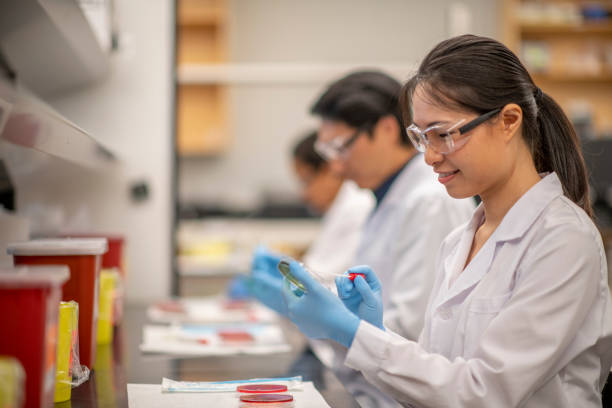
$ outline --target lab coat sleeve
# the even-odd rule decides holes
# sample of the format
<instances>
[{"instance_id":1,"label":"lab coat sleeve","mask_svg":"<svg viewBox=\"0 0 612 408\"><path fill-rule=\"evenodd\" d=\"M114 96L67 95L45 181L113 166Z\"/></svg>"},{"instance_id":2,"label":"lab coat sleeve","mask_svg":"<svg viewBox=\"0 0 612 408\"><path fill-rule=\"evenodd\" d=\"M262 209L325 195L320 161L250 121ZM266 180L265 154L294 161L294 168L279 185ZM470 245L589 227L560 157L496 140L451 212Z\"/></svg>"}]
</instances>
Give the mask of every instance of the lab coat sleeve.
<instances>
[{"instance_id":1,"label":"lab coat sleeve","mask_svg":"<svg viewBox=\"0 0 612 408\"><path fill-rule=\"evenodd\" d=\"M428 191L420 194L416 192L403 210L403 220L390 254L393 258L393 278L391 287L383 287L383 291L389 291L389 299L384 311L385 326L411 340L417 340L423 327L425 311L435 278L436 262L439 247L446 236L459 225L467 221L472 212L473 208L470 204L449 198L445 192L440 193Z\"/></svg>"},{"instance_id":2,"label":"lab coat sleeve","mask_svg":"<svg viewBox=\"0 0 612 408\"><path fill-rule=\"evenodd\" d=\"M575 339L593 335L592 343L596 342L597 334L577 333L597 296L602 296L601 273L602 254L594 236L587 231L568 230L560 227L534 243L519 266L514 291L499 313L490 323L477 341L473 358L468 359L458 358L451 361L441 355L429 353L415 342L407 340L392 332L384 332L362 321L344 363L350 367L362 371L367 379L402 403L422 407L520 407L532 393L548 381L581 351L571 346Z\"/></svg>"}]
</instances>

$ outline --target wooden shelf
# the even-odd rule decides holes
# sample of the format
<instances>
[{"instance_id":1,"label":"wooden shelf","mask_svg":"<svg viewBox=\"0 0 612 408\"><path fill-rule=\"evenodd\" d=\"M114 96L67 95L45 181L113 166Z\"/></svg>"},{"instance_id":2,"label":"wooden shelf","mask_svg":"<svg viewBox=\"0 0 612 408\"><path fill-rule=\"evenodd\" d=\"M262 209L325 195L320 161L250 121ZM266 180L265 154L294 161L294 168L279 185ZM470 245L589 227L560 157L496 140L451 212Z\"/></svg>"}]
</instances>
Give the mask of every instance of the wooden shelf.
<instances>
[{"instance_id":1,"label":"wooden shelf","mask_svg":"<svg viewBox=\"0 0 612 408\"><path fill-rule=\"evenodd\" d=\"M201 83L185 84L178 80L176 119L176 144L179 154L183 157L195 157L219 155L226 151L230 139L227 115L227 90L219 84ZM193 64L216 64L225 62L227 58L227 23L228 9L226 0L178 0L177 5L177 67Z\"/></svg>"},{"instance_id":2,"label":"wooden shelf","mask_svg":"<svg viewBox=\"0 0 612 408\"><path fill-rule=\"evenodd\" d=\"M520 19L526 9L522 9L531 0L503 0L500 15L503 25L504 41L526 64L530 64L534 67L546 67L545 71L530 70L533 80L563 108L569 117L582 110L588 110L592 118L594 129L598 134L612 127L612 70L606 57L608 48L612 42L612 20L595 21L589 20L573 23L557 23L543 19L526 21ZM543 9L551 7L547 15L554 14L554 7L562 3L557 0L540 0L538 6ZM577 1L572 1L575 6L573 13L579 19L581 4ZM596 73L590 75L582 70ZM560 6L560 12L567 11ZM608 0L606 6L612 5ZM530 47L527 51L524 46Z\"/></svg>"},{"instance_id":3,"label":"wooden shelf","mask_svg":"<svg viewBox=\"0 0 612 408\"><path fill-rule=\"evenodd\" d=\"M561 35L565 34L570 35L612 35L612 22L603 22L601 23L570 24L532 24L534 23L526 24L524 23L519 25L519 29L523 35Z\"/></svg>"},{"instance_id":4,"label":"wooden shelf","mask_svg":"<svg viewBox=\"0 0 612 408\"><path fill-rule=\"evenodd\" d=\"M226 112L226 90L219 86L211 85L180 85L177 91L177 145L180 156L198 156L217 155L225 151L230 139L228 134Z\"/></svg>"},{"instance_id":5,"label":"wooden shelf","mask_svg":"<svg viewBox=\"0 0 612 408\"><path fill-rule=\"evenodd\" d=\"M195 26L216 25L220 25L226 23L227 15L225 9L220 7L200 8L189 9L184 7L178 7L178 24L181 26Z\"/></svg>"}]
</instances>

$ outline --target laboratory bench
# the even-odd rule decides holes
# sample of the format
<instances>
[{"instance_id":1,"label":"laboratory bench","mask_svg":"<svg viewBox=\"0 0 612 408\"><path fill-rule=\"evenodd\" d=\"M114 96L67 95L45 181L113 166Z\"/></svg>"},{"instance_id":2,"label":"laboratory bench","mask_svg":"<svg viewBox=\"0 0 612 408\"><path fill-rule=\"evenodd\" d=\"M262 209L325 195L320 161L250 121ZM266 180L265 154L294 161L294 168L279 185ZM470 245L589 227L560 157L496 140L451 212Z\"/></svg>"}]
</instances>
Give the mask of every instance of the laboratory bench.
<instances>
[{"instance_id":1,"label":"laboratory bench","mask_svg":"<svg viewBox=\"0 0 612 408\"><path fill-rule=\"evenodd\" d=\"M127 383L161 384L162 377L178 380L193 381L217 381L269 377L283 377L301 375L305 381L311 381L332 408L358 408L359 406L330 370L325 367L309 350L305 339L295 326L285 320L281 321L281 326L292 348L292 352L270 355L247 355L187 358L163 355L142 354L139 349L142 337L142 328L147 322L145 306L126 306L122 324L116 328L113 344L98 346L95 368L88 381L72 390L72 397L70 401L55 404L55 408L71 408L92 407L101 408L128 407Z\"/></svg>"}]
</instances>

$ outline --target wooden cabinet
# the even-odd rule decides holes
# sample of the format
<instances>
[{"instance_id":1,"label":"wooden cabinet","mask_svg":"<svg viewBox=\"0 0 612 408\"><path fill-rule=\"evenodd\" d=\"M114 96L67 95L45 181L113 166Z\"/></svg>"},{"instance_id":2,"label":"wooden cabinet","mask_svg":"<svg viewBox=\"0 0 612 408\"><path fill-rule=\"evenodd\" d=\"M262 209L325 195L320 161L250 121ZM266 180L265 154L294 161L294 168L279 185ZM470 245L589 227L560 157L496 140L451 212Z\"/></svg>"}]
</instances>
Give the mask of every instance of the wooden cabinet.
<instances>
[{"instance_id":1,"label":"wooden cabinet","mask_svg":"<svg viewBox=\"0 0 612 408\"><path fill-rule=\"evenodd\" d=\"M227 91L225 85L210 83L202 84L195 82L187 83L179 82L177 86L176 129L178 151L181 156L203 156L221 154L230 142L227 117ZM177 0L177 69L205 64L220 64L227 61L227 2L223 0Z\"/></svg>"},{"instance_id":2,"label":"wooden cabinet","mask_svg":"<svg viewBox=\"0 0 612 408\"><path fill-rule=\"evenodd\" d=\"M594 2L550 0L546 1L504 0L502 11L505 43L518 54L531 73L535 83L560 103L570 118L583 120L590 117L596 137L612 134L612 0Z\"/></svg>"}]
</instances>

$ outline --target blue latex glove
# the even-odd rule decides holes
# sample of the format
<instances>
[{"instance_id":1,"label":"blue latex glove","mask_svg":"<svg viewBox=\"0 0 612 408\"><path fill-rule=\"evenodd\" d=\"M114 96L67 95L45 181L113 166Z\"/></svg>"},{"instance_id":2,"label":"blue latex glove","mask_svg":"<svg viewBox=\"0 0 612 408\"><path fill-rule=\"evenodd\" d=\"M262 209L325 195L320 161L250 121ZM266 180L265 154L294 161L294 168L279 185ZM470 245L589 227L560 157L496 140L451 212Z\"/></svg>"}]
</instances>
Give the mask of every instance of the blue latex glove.
<instances>
[{"instance_id":1,"label":"blue latex glove","mask_svg":"<svg viewBox=\"0 0 612 408\"><path fill-rule=\"evenodd\" d=\"M230 281L227 291L227 298L235 300L241 300L246 299L250 297L249 277L242 275L238 275Z\"/></svg>"},{"instance_id":2,"label":"blue latex glove","mask_svg":"<svg viewBox=\"0 0 612 408\"><path fill-rule=\"evenodd\" d=\"M252 273L256 271L261 272L265 272L272 276L283 278L277 268L278 263L283 257L282 255L269 251L265 246L259 245L255 250L253 254L253 258L251 266L251 271Z\"/></svg>"},{"instance_id":3,"label":"blue latex glove","mask_svg":"<svg viewBox=\"0 0 612 408\"><path fill-rule=\"evenodd\" d=\"M286 304L282 294L283 279L279 272L277 276L273 276L262 270L254 270L249 279L249 283L250 293L258 300L266 306L271 309L282 315L287 316L288 312Z\"/></svg>"},{"instance_id":4,"label":"blue latex glove","mask_svg":"<svg viewBox=\"0 0 612 408\"><path fill-rule=\"evenodd\" d=\"M312 338L331 339L347 347L351 345L360 322L359 318L348 310L337 296L311 277L307 271L296 261L290 261L291 273L306 287L306 294L298 289L285 278L283 286L283 296L288 308L288 316L299 328L303 333Z\"/></svg>"},{"instance_id":5,"label":"blue latex glove","mask_svg":"<svg viewBox=\"0 0 612 408\"><path fill-rule=\"evenodd\" d=\"M258 246L254 252L251 268L251 272L248 283L250 293L259 301L271 309L282 315L287 316L287 307L282 295L282 276L277 268L278 263L283 256L272 252L263 246Z\"/></svg>"},{"instance_id":6,"label":"blue latex glove","mask_svg":"<svg viewBox=\"0 0 612 408\"><path fill-rule=\"evenodd\" d=\"M384 330L383 321L382 286L376 275L369 266L362 265L350 268L346 273L361 273L365 275L365 279L359 275L352 281L346 276L338 276L335 280L339 297L347 308L361 319L366 321Z\"/></svg>"}]
</instances>

